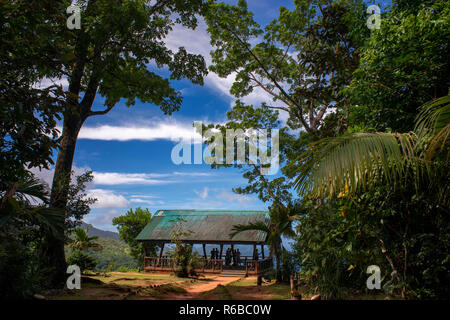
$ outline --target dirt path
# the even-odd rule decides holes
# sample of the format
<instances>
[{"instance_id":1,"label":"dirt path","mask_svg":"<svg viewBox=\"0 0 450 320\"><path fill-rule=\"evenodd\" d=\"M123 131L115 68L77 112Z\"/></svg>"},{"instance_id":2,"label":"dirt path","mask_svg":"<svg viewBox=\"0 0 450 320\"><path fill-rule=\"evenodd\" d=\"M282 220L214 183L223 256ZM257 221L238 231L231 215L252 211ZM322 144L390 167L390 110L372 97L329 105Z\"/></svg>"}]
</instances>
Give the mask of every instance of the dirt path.
<instances>
[{"instance_id":1,"label":"dirt path","mask_svg":"<svg viewBox=\"0 0 450 320\"><path fill-rule=\"evenodd\" d=\"M215 289L219 285L225 285L238 280L242 278L238 277L230 277L217 276L215 277L207 278L212 280L204 283L198 283L194 284L186 289L187 293L179 293L166 296L164 299L171 300L184 300L195 299L199 297L203 293Z\"/></svg>"}]
</instances>

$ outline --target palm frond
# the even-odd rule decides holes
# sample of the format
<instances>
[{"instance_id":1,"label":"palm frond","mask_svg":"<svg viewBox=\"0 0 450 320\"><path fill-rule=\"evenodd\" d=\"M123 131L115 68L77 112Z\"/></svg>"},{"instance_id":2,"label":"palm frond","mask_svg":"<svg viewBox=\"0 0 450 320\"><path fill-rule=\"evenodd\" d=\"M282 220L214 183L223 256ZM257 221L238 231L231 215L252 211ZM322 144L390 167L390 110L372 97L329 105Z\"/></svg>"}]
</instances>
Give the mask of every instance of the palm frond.
<instances>
[{"instance_id":1,"label":"palm frond","mask_svg":"<svg viewBox=\"0 0 450 320\"><path fill-rule=\"evenodd\" d=\"M49 195L50 193L47 184L33 176L27 176L19 182L16 190L15 197L30 204L30 199L40 199L43 203L47 204L49 201Z\"/></svg>"},{"instance_id":2,"label":"palm frond","mask_svg":"<svg viewBox=\"0 0 450 320\"><path fill-rule=\"evenodd\" d=\"M426 156L427 160L432 158L437 149L443 151L447 143L447 141L450 135L450 95L447 95L424 105L421 110L416 120L416 125L415 130L420 140L428 144L427 149ZM428 135L432 138L429 142L425 139ZM450 150L447 154L447 160L450 155Z\"/></svg>"},{"instance_id":3,"label":"palm frond","mask_svg":"<svg viewBox=\"0 0 450 320\"><path fill-rule=\"evenodd\" d=\"M415 171L420 171L421 167L415 154L414 146L416 138L414 134L382 133L357 133L333 138L322 139L310 145L307 151L297 159L299 175L295 182L295 186L301 194L312 194L316 196L330 196L340 191L355 193L359 188L372 185L381 179L385 179L387 183L397 184L402 178L408 169L413 166Z\"/></svg>"},{"instance_id":4,"label":"palm frond","mask_svg":"<svg viewBox=\"0 0 450 320\"><path fill-rule=\"evenodd\" d=\"M230 238L233 238L238 234L245 231L256 230L263 231L269 233L270 231L268 227L264 222L260 221L252 223L246 224L245 225L241 224L233 226L232 231L230 234Z\"/></svg>"}]
</instances>

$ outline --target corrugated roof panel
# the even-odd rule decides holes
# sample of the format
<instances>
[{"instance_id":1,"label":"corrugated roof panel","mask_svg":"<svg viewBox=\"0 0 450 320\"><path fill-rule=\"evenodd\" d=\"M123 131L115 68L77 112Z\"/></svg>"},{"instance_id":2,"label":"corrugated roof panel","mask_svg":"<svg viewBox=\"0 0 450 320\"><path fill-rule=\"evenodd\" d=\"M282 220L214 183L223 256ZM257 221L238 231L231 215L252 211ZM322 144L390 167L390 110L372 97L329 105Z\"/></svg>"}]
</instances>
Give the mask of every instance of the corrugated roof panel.
<instances>
[{"instance_id":1,"label":"corrugated roof panel","mask_svg":"<svg viewBox=\"0 0 450 320\"><path fill-rule=\"evenodd\" d=\"M153 216L151 220L136 238L138 240L158 240L171 241L177 222L184 232L190 232L190 235L181 238L182 240L203 242L210 241L254 242L265 242L267 236L266 232L257 230L246 231L238 234L231 239L229 235L232 231L233 226L240 224L247 224L251 222L263 221L266 225L270 224L268 211L217 210L158 210Z\"/></svg>"}]
</instances>

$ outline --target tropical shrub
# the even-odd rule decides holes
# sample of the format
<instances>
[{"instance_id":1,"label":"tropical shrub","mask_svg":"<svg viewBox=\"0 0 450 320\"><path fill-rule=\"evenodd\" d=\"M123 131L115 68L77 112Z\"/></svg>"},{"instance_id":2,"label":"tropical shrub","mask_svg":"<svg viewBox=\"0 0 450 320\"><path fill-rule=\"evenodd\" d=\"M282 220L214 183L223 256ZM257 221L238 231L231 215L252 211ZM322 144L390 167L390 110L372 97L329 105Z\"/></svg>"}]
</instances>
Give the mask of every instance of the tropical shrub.
<instances>
[{"instance_id":1,"label":"tropical shrub","mask_svg":"<svg viewBox=\"0 0 450 320\"><path fill-rule=\"evenodd\" d=\"M85 272L87 270L94 270L97 264L97 260L89 255L80 250L76 250L66 259L67 265L76 265L79 267L81 272Z\"/></svg>"}]
</instances>

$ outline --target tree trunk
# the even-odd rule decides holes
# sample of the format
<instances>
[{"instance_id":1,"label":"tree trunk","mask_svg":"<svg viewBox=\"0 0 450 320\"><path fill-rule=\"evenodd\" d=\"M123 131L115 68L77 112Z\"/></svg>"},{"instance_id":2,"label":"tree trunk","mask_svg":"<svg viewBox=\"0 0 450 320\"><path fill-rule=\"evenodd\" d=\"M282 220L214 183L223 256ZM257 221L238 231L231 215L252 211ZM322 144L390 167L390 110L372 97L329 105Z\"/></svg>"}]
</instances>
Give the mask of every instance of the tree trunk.
<instances>
[{"instance_id":1,"label":"tree trunk","mask_svg":"<svg viewBox=\"0 0 450 320\"><path fill-rule=\"evenodd\" d=\"M280 261L281 257L281 253L280 249L277 244L274 249L275 253L276 261L276 283L278 283L282 282L281 275L281 266Z\"/></svg>"},{"instance_id":2,"label":"tree trunk","mask_svg":"<svg viewBox=\"0 0 450 320\"><path fill-rule=\"evenodd\" d=\"M55 208L66 209L68 194L68 189L70 182L70 178L78 133L83 122L80 116L69 111L64 116L64 121L60 147L58 153L52 185L50 203L50 207ZM44 253L43 251L44 262L48 267L53 269L50 275L49 281L52 286L57 287L64 285L66 277L66 265L64 249L64 229L62 226L62 230L59 230L60 236L56 236L51 234L47 235L44 246ZM65 214L62 218L65 219Z\"/></svg>"}]
</instances>

